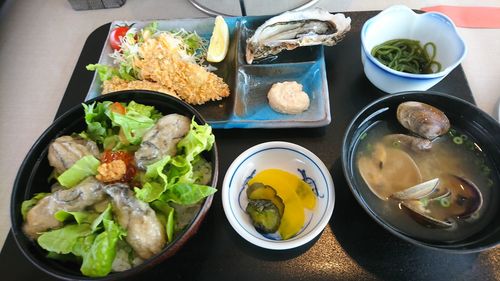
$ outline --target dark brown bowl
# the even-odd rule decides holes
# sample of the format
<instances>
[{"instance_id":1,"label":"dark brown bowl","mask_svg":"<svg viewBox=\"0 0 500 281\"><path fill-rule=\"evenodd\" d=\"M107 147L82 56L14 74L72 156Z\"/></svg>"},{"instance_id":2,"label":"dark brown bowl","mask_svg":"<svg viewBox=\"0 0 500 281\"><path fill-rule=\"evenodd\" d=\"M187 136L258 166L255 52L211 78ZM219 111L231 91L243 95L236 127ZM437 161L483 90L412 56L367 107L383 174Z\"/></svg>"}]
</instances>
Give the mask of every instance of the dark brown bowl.
<instances>
[{"instance_id":1,"label":"dark brown bowl","mask_svg":"<svg viewBox=\"0 0 500 281\"><path fill-rule=\"evenodd\" d=\"M71 280L77 279L84 280L114 280L130 276L156 265L175 254L198 230L210 207L213 199L213 195L206 198L203 203L201 208L192 221L184 230L177 235L173 242L169 243L161 252L135 267L125 271L116 273L111 273L107 276L102 278L92 278L84 276L79 272L79 267L74 264L69 264L47 258L45 251L23 233L22 228L23 221L21 213L21 205L23 201L29 199L36 193L49 191L50 187L47 180L52 170L48 163L47 156L49 143L59 136L84 130L85 126L83 106L77 105L55 120L53 124L47 129L42 134L31 148L21 165L15 180L11 200L11 221L14 238L22 253L36 266L43 271L60 279ZM164 114L177 113L190 117L194 116L195 120L199 124L207 123L203 118L194 108L180 100L164 94L149 91L135 90L133 91L123 91L100 96L84 103L90 104L96 101L110 101L127 102L133 100L139 103L153 106ZM213 150L204 154L205 158L212 163L212 179L211 186L216 187L218 174L218 156L216 144L214 143Z\"/></svg>"},{"instance_id":2,"label":"dark brown bowl","mask_svg":"<svg viewBox=\"0 0 500 281\"><path fill-rule=\"evenodd\" d=\"M342 161L344 173L352 193L363 209L378 223L387 230L398 237L419 246L450 253L469 253L483 251L498 246L500 242L500 207L494 203L500 201L499 181L500 177L500 124L489 115L470 103L452 96L430 91L411 91L385 96L369 104L356 115L347 129L344 137L342 149ZM438 108L446 114L453 126L467 133L485 152L491 162L491 176L495 178L497 184L492 186L490 198L492 202L483 215L489 218L488 223L475 233L463 239L451 241L428 240L417 237L392 224L373 208L373 201L367 200L371 192L363 192L368 189L365 183L357 174L357 168L355 164L355 149L361 135L368 128L380 120L390 120L395 124L397 124L395 111L399 104L406 101L416 101L426 103Z\"/></svg>"}]
</instances>

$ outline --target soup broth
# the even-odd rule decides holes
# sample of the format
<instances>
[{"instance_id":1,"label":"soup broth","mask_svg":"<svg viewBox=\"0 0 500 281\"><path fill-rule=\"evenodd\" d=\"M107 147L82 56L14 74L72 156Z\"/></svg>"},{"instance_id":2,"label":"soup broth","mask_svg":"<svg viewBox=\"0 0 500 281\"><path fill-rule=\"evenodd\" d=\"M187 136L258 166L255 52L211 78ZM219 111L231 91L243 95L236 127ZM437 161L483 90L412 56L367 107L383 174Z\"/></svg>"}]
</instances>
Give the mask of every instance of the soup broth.
<instances>
[{"instance_id":1,"label":"soup broth","mask_svg":"<svg viewBox=\"0 0 500 281\"><path fill-rule=\"evenodd\" d=\"M493 209L498 207L498 193L495 188L498 184L498 179L493 167L486 154L482 152L481 147L467 134L457 128L452 128L447 134L436 139L432 143L432 149L425 151L418 151L409 147L396 142L388 143L383 141L384 136L397 133L404 133L397 124L384 120L373 123L359 138L355 149L356 177L363 197L375 213L386 222L410 236L420 239L435 241L456 241L465 239L477 232L490 222L494 213ZM375 148L380 145L389 150L394 149L403 150L413 159L421 174L421 183L437 178L443 179L455 175L471 182L477 186L482 196L482 204L478 211L469 217L450 216L450 220L454 222L453 227L441 228L415 219L415 215L402 205L402 200L377 196L369 187L361 175L359 167L359 159L373 154ZM447 208L452 208L457 206L449 206L449 202L436 200L428 205L428 209L432 210L433 216L444 220L446 215L441 212ZM399 171L402 178L408 172ZM387 155L387 162L391 161Z\"/></svg>"}]
</instances>

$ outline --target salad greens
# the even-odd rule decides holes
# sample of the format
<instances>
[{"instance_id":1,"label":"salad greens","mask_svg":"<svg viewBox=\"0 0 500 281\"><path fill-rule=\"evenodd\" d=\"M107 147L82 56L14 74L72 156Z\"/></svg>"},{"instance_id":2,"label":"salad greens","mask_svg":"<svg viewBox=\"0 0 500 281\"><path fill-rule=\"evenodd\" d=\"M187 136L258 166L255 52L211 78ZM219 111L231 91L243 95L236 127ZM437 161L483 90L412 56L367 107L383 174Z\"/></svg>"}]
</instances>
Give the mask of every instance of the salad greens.
<instances>
[{"instance_id":1,"label":"salad greens","mask_svg":"<svg viewBox=\"0 0 500 281\"><path fill-rule=\"evenodd\" d=\"M79 183L84 179L90 176L97 174L97 169L101 162L92 155L87 155L77 161L67 170L62 173L57 179L60 184L64 187L69 188L73 187Z\"/></svg>"},{"instance_id":2,"label":"salad greens","mask_svg":"<svg viewBox=\"0 0 500 281\"><path fill-rule=\"evenodd\" d=\"M24 221L25 219L26 221L26 216L28 211L37 204L39 200L40 200L51 193L36 193L31 199L23 201L21 207L21 213Z\"/></svg>"},{"instance_id":3,"label":"salad greens","mask_svg":"<svg viewBox=\"0 0 500 281\"><path fill-rule=\"evenodd\" d=\"M186 31L185 29L181 29L168 31L158 31L158 22L154 21L143 28L139 30L133 27L128 30L121 43L119 50L115 50L110 56L114 59L114 66L110 66L101 64L90 64L86 66L87 70L93 71L97 71L101 81L106 81L116 76L117 77L127 81L141 80L138 74L138 70L134 67L134 62L139 56L139 47L148 39L162 34L167 35L168 40L174 48L184 60L191 62L210 69L214 69L214 67L209 65L205 65L206 54L208 49L208 41L200 36L195 32Z\"/></svg>"},{"instance_id":4,"label":"salad greens","mask_svg":"<svg viewBox=\"0 0 500 281\"><path fill-rule=\"evenodd\" d=\"M44 249L57 255L51 257L60 259L64 257L59 255L71 254L82 259L81 272L87 276L94 277L98 277L105 276L111 272L112 264L116 254L116 244L127 233L118 224L113 221L111 213L111 204L108 207L101 215L96 218L94 214L82 212L70 212L60 211L56 213L55 217L65 220L70 216L74 216L77 223L65 225L64 227L43 233L37 240L38 244ZM86 219L93 217L95 219L90 222Z\"/></svg>"},{"instance_id":5,"label":"salad greens","mask_svg":"<svg viewBox=\"0 0 500 281\"><path fill-rule=\"evenodd\" d=\"M151 202L159 199L166 202L170 201L181 204L194 204L203 198L216 192L216 188L196 184L202 175L194 173L193 164L201 160L200 153L211 149L215 140L211 132L211 128L208 124L202 125L198 125L193 118L189 133L176 145L181 152L173 157L167 156L160 160L148 166L141 189L135 187L136 197L146 202Z\"/></svg>"},{"instance_id":6,"label":"salad greens","mask_svg":"<svg viewBox=\"0 0 500 281\"><path fill-rule=\"evenodd\" d=\"M137 198L149 204L155 212L158 219L165 228L168 243L172 242L180 229L176 229L176 210L171 204L191 205L196 204L202 199L215 193L217 189L203 184L209 182L212 174L211 165L203 158L201 154L212 149L215 139L210 126L197 124L193 117L189 132L177 143L177 155L167 157L147 166L145 171L138 171L134 179L130 182ZM113 263L118 251L124 251L134 255L132 248L124 240L127 234L114 218L112 205L108 204L107 208L102 212L86 210L78 211L57 210L53 217L63 223L62 227L44 232L38 237L37 242L42 248L48 251L47 257L62 260L74 260L81 263L81 271L85 276L96 277L105 276L111 272ZM162 114L153 107L133 102L123 103L103 102L83 105L87 127L79 136L97 143L101 150L115 150L134 152L141 143L143 135L154 126ZM57 181L66 188L72 188L86 178L97 174L97 168L102 162L93 156L84 156L67 170L57 177ZM49 193L38 193L32 198L23 202L20 209L25 220L28 211Z\"/></svg>"},{"instance_id":7,"label":"salad greens","mask_svg":"<svg viewBox=\"0 0 500 281\"><path fill-rule=\"evenodd\" d=\"M98 144L102 144L105 149L110 149L114 150L132 148L131 146L140 144L142 137L146 131L153 127L161 115L153 106L148 106L137 103L133 101L126 105L120 104L125 109L125 114L121 114L113 111L113 103L109 101L98 103L94 103L89 105L83 104L85 115L85 119L87 126L87 130L81 133L80 136L86 139L93 140Z\"/></svg>"}]
</instances>

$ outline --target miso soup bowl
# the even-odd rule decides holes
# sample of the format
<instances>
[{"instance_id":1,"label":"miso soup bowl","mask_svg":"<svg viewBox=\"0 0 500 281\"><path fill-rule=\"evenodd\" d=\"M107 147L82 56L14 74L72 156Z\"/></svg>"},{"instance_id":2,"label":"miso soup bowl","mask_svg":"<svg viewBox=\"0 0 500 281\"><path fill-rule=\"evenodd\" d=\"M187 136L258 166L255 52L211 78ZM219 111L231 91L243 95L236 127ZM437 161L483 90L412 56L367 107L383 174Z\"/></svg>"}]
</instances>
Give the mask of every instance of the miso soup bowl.
<instances>
[{"instance_id":1,"label":"miso soup bowl","mask_svg":"<svg viewBox=\"0 0 500 281\"><path fill-rule=\"evenodd\" d=\"M371 83L384 92L391 93L414 90L427 90L442 80L456 67L461 63L467 52L467 47L451 19L443 14L435 12L430 12L418 14L405 6L397 5L388 8L367 21L363 26L361 32L361 57L365 75ZM371 55L371 50L378 45L392 39L406 39L419 40L422 46L428 42L433 42L436 46L436 60L443 66L439 72L428 74L412 74L394 70L383 64Z\"/></svg>"},{"instance_id":2,"label":"miso soup bowl","mask_svg":"<svg viewBox=\"0 0 500 281\"><path fill-rule=\"evenodd\" d=\"M370 191L360 175L356 165L356 148L363 133L377 122L381 120L388 120L397 124L396 111L399 104L408 101L417 101L431 105L443 111L447 116L452 126L466 133L483 151L488 157L491 163L491 170L490 177L496 178L495 184L491 188L490 198L500 202L500 186L499 182L500 172L500 125L497 121L474 105L461 99L448 95L430 91L415 91L398 93L380 98L367 106L356 115L348 127L343 140L342 151L342 157L343 171L351 191L355 198L363 209L379 224L388 231L400 238L416 245L447 252L456 253L466 253L477 252L492 248L500 244L500 212L498 204L490 204L484 211L483 215L491 218L477 232L458 241L444 241L423 239L413 234L406 232L385 218L380 209L375 208L376 202L372 200Z\"/></svg>"},{"instance_id":3,"label":"miso soup bowl","mask_svg":"<svg viewBox=\"0 0 500 281\"><path fill-rule=\"evenodd\" d=\"M50 186L47 180L52 171L47 159L48 146L57 137L83 131L86 126L83 107L79 104L73 107L54 121L42 134L31 148L21 165L14 183L11 200L11 221L14 238L20 250L30 262L44 272L59 279L66 280L120 280L147 270L176 254L199 229L213 201L213 195L208 197L203 201L199 210L188 225L174 237L173 241L166 245L160 252L133 268L120 272L113 272L104 277L87 277L82 275L79 269L80 265L76 263L66 263L48 258L47 253L38 244L27 237L22 230L23 220L21 212L21 205L23 201L32 198L35 193L50 192ZM85 102L87 104L104 101L123 102L135 101L147 105L151 105L164 114L176 113L192 118L199 124L206 124L205 120L194 108L180 100L161 93L141 90L129 90L103 95ZM215 143L212 150L202 155L212 164L212 180L209 185L215 187L217 183L218 167L218 155Z\"/></svg>"}]
</instances>

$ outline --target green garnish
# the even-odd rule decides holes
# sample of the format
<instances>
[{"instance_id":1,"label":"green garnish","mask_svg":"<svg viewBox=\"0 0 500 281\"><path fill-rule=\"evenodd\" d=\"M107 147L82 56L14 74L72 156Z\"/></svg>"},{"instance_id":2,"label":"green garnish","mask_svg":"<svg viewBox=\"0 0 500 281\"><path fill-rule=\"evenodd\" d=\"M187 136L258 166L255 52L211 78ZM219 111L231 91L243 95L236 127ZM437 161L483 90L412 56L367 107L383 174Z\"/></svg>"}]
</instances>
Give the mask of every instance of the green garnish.
<instances>
[{"instance_id":1,"label":"green garnish","mask_svg":"<svg viewBox=\"0 0 500 281\"><path fill-rule=\"evenodd\" d=\"M450 198L444 197L446 198L441 198L439 202L440 202L441 206L442 206L446 208L450 206L451 204L450 200L448 199Z\"/></svg>"},{"instance_id":2,"label":"green garnish","mask_svg":"<svg viewBox=\"0 0 500 281\"><path fill-rule=\"evenodd\" d=\"M459 145L463 144L463 140L462 138L457 136L458 137L454 137L453 140L454 143Z\"/></svg>"}]
</instances>

